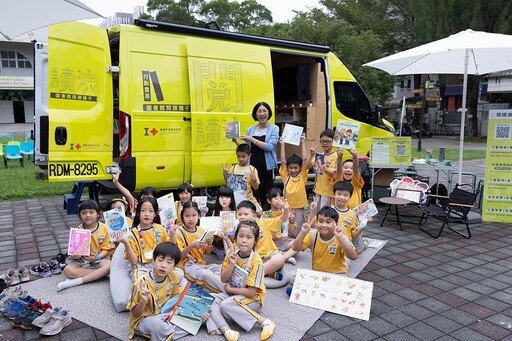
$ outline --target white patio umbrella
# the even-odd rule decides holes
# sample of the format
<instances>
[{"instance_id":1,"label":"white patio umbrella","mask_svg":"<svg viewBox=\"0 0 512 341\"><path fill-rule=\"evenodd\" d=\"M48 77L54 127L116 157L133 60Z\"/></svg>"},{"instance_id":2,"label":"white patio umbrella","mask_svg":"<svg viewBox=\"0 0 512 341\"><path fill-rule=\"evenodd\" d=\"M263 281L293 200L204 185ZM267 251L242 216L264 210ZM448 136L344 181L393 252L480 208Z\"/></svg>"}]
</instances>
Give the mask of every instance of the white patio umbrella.
<instances>
[{"instance_id":1,"label":"white patio umbrella","mask_svg":"<svg viewBox=\"0 0 512 341\"><path fill-rule=\"evenodd\" d=\"M512 69L512 35L501 34L473 31L468 29L439 40L429 43L370 62L363 65L380 69L392 75L431 74L464 74L463 89L463 98L461 116L460 142L459 157L458 183L461 184L466 104L467 90L467 74L481 75L502 70Z\"/></svg>"},{"instance_id":2,"label":"white patio umbrella","mask_svg":"<svg viewBox=\"0 0 512 341\"><path fill-rule=\"evenodd\" d=\"M5 39L10 40L30 31L57 23L92 18L99 18L103 16L83 4L77 0L18 0L16 1L3 1L0 13L0 33Z\"/></svg>"}]
</instances>

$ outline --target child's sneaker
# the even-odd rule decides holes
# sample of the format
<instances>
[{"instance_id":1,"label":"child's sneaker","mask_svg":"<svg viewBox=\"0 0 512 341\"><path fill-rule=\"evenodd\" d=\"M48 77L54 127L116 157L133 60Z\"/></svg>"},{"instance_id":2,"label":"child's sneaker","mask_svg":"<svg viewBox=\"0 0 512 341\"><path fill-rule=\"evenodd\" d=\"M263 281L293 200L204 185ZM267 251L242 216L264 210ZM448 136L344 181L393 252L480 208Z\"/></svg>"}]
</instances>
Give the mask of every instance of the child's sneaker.
<instances>
[{"instance_id":1,"label":"child's sneaker","mask_svg":"<svg viewBox=\"0 0 512 341\"><path fill-rule=\"evenodd\" d=\"M48 323L40 330L40 334L49 336L56 335L60 333L64 327L68 326L72 321L70 314L67 310L63 310L61 313L53 315Z\"/></svg>"},{"instance_id":2,"label":"child's sneaker","mask_svg":"<svg viewBox=\"0 0 512 341\"><path fill-rule=\"evenodd\" d=\"M27 268L23 266L22 266L18 268L19 279L21 283L27 282L30 281L30 277L29 272Z\"/></svg>"},{"instance_id":3,"label":"child's sneaker","mask_svg":"<svg viewBox=\"0 0 512 341\"><path fill-rule=\"evenodd\" d=\"M30 272L32 275L44 278L51 276L52 274L50 267L47 262L42 262L38 265L36 265L31 268Z\"/></svg>"},{"instance_id":4,"label":"child's sneaker","mask_svg":"<svg viewBox=\"0 0 512 341\"><path fill-rule=\"evenodd\" d=\"M20 302L16 302L19 304L13 304L9 309L9 310L4 313L5 317L6 317L12 320L17 317L21 314L25 314L29 313L32 309L40 306L41 305L41 301L33 301L35 302L30 302L24 305L24 304Z\"/></svg>"},{"instance_id":5,"label":"child's sneaker","mask_svg":"<svg viewBox=\"0 0 512 341\"><path fill-rule=\"evenodd\" d=\"M275 323L272 321L268 319L262 324L262 330L260 338L262 341L266 340L272 336L275 328Z\"/></svg>"},{"instance_id":6,"label":"child's sneaker","mask_svg":"<svg viewBox=\"0 0 512 341\"><path fill-rule=\"evenodd\" d=\"M61 312L61 308L60 307L56 307L56 308L47 309L43 314L34 319L31 323L32 325L37 327L42 328L49 322L52 316Z\"/></svg>"},{"instance_id":7,"label":"child's sneaker","mask_svg":"<svg viewBox=\"0 0 512 341\"><path fill-rule=\"evenodd\" d=\"M55 258L55 259L59 264L60 268L63 269L66 265L66 261L67 255L65 254L59 253Z\"/></svg>"},{"instance_id":8,"label":"child's sneaker","mask_svg":"<svg viewBox=\"0 0 512 341\"><path fill-rule=\"evenodd\" d=\"M227 341L238 341L239 335L239 333L240 332L229 329L224 334L225 337Z\"/></svg>"},{"instance_id":9,"label":"child's sneaker","mask_svg":"<svg viewBox=\"0 0 512 341\"><path fill-rule=\"evenodd\" d=\"M6 276L6 281L11 287L20 283L19 275L17 271L11 268L11 269L8 270Z\"/></svg>"},{"instance_id":10,"label":"child's sneaker","mask_svg":"<svg viewBox=\"0 0 512 341\"><path fill-rule=\"evenodd\" d=\"M51 259L48 263L49 266L52 274L54 275L59 274L62 272L58 261L54 259Z\"/></svg>"},{"instance_id":11,"label":"child's sneaker","mask_svg":"<svg viewBox=\"0 0 512 341\"><path fill-rule=\"evenodd\" d=\"M31 330L35 328L32 324L32 323L35 319L43 315L46 311L51 309L51 304L48 302L36 308L32 309L32 310L28 316L27 316L21 320L21 322L16 325L13 320L13 324L15 327L17 326L25 330Z\"/></svg>"}]
</instances>

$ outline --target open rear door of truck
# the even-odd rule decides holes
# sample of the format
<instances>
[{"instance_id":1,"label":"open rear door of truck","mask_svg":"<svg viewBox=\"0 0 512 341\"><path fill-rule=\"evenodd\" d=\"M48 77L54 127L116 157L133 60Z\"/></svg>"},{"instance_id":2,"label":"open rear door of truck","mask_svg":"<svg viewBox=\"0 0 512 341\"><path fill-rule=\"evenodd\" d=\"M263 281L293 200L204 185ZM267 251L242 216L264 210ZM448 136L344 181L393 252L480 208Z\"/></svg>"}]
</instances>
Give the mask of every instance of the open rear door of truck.
<instances>
[{"instance_id":1,"label":"open rear door of truck","mask_svg":"<svg viewBox=\"0 0 512 341\"><path fill-rule=\"evenodd\" d=\"M112 75L110 71L111 59L107 34L104 29L78 22L72 22L49 26L48 46L48 118L48 175L50 181L71 181L107 179L111 176L106 173L106 167L112 165L113 135L113 98Z\"/></svg>"},{"instance_id":2,"label":"open rear door of truck","mask_svg":"<svg viewBox=\"0 0 512 341\"><path fill-rule=\"evenodd\" d=\"M263 101L273 104L274 100L270 54L270 49L266 46L229 41L194 37L188 37L188 62L190 85L192 131L191 156L192 169L191 180L195 187L217 186L225 184L222 172L221 164L225 163L229 164L236 163L235 143L226 137L226 128L230 122L240 122L240 135L245 135L246 128L257 123L251 117L253 106L257 103Z\"/></svg>"}]
</instances>

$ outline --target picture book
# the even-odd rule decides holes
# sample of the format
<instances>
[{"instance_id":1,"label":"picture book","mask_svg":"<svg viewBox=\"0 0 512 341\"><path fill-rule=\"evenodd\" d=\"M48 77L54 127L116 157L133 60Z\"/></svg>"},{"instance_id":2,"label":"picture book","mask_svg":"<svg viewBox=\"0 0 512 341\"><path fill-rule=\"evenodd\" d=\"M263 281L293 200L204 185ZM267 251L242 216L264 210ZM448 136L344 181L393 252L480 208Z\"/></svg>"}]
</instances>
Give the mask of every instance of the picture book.
<instances>
[{"instance_id":1,"label":"picture book","mask_svg":"<svg viewBox=\"0 0 512 341\"><path fill-rule=\"evenodd\" d=\"M300 144L300 139L304 128L302 127L286 123L284 126L283 132L282 134L282 138L285 143L294 145L299 146Z\"/></svg>"},{"instance_id":2,"label":"picture book","mask_svg":"<svg viewBox=\"0 0 512 341\"><path fill-rule=\"evenodd\" d=\"M342 148L347 149L355 149L359 134L360 126L360 122L349 121L343 120L338 120L333 141L333 146Z\"/></svg>"},{"instance_id":3,"label":"picture book","mask_svg":"<svg viewBox=\"0 0 512 341\"><path fill-rule=\"evenodd\" d=\"M175 203L173 193L169 193L157 199L157 201L159 208L159 215L161 220L161 224L165 227L166 225L167 227L169 222L173 222L177 219L177 215Z\"/></svg>"},{"instance_id":4,"label":"picture book","mask_svg":"<svg viewBox=\"0 0 512 341\"><path fill-rule=\"evenodd\" d=\"M123 207L120 206L108 211L103 213L105 223L108 229L109 236L111 243L112 248L117 240L117 234L119 230L123 231L123 235L127 236L129 234L129 230L130 226L128 225Z\"/></svg>"},{"instance_id":5,"label":"picture book","mask_svg":"<svg viewBox=\"0 0 512 341\"><path fill-rule=\"evenodd\" d=\"M235 200L237 204L241 201L248 199L248 188L247 190L248 183L246 174L227 174L227 186L234 192Z\"/></svg>"},{"instance_id":6,"label":"picture book","mask_svg":"<svg viewBox=\"0 0 512 341\"><path fill-rule=\"evenodd\" d=\"M68 255L74 255L89 256L90 254L91 231L86 229L71 228L70 230L68 248Z\"/></svg>"},{"instance_id":7,"label":"picture book","mask_svg":"<svg viewBox=\"0 0 512 341\"><path fill-rule=\"evenodd\" d=\"M207 292L201 289L194 284L188 282L184 288L178 300L174 306L167 320L168 321L194 335L196 335L203 322L202 315L208 312L214 301L214 297Z\"/></svg>"},{"instance_id":8,"label":"picture book","mask_svg":"<svg viewBox=\"0 0 512 341\"><path fill-rule=\"evenodd\" d=\"M325 155L322 153L316 153L315 157L315 161L314 172L317 174L322 175L323 173L321 166L325 165L324 160Z\"/></svg>"},{"instance_id":9,"label":"picture book","mask_svg":"<svg viewBox=\"0 0 512 341\"><path fill-rule=\"evenodd\" d=\"M221 221L220 216L210 216L206 217L201 217L200 220L200 225L203 229L205 231L219 231L221 226Z\"/></svg>"},{"instance_id":10,"label":"picture book","mask_svg":"<svg viewBox=\"0 0 512 341\"><path fill-rule=\"evenodd\" d=\"M234 122L228 123L226 130L226 137L229 138L239 138L240 136L240 122L236 121L238 122Z\"/></svg>"},{"instance_id":11,"label":"picture book","mask_svg":"<svg viewBox=\"0 0 512 341\"><path fill-rule=\"evenodd\" d=\"M290 297L290 302L315 308L331 312L368 321L370 316L373 287L372 282L355 279L340 275L298 268L296 277Z\"/></svg>"},{"instance_id":12,"label":"picture book","mask_svg":"<svg viewBox=\"0 0 512 341\"><path fill-rule=\"evenodd\" d=\"M235 219L236 213L233 211L221 211L220 213L221 227L221 233L225 234L229 236L234 235L235 231L236 223L236 217Z\"/></svg>"},{"instance_id":13,"label":"picture book","mask_svg":"<svg viewBox=\"0 0 512 341\"><path fill-rule=\"evenodd\" d=\"M205 209L207 206L207 196L193 196L192 199L192 201L197 203L202 215L203 216L204 216L206 212Z\"/></svg>"},{"instance_id":14,"label":"picture book","mask_svg":"<svg viewBox=\"0 0 512 341\"><path fill-rule=\"evenodd\" d=\"M199 239L202 242L206 242L207 239L212 238L217 234L217 231L209 230L207 230L202 233Z\"/></svg>"},{"instance_id":15,"label":"picture book","mask_svg":"<svg viewBox=\"0 0 512 341\"><path fill-rule=\"evenodd\" d=\"M364 220L374 216L378 214L378 211L373 199L369 199L353 209L360 222Z\"/></svg>"},{"instance_id":16,"label":"picture book","mask_svg":"<svg viewBox=\"0 0 512 341\"><path fill-rule=\"evenodd\" d=\"M246 281L249 274L249 272L237 265L236 264L231 275L229 279L229 283L231 287L238 288L245 288L246 286Z\"/></svg>"}]
</instances>

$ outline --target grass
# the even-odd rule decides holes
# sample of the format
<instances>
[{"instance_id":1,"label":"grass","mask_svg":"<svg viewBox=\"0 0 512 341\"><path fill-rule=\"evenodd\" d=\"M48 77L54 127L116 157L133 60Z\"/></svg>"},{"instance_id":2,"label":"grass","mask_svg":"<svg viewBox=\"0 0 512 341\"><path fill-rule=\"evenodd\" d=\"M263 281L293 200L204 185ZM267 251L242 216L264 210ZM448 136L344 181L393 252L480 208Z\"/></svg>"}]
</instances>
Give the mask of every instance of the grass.
<instances>
[{"instance_id":1,"label":"grass","mask_svg":"<svg viewBox=\"0 0 512 341\"><path fill-rule=\"evenodd\" d=\"M21 167L20 162L16 161L12 161L8 162L8 169L5 168L3 164L3 160L1 160L0 173L0 201L17 199L41 197L60 195L71 192L74 182L49 182L46 180L36 180L35 173L38 168L31 161L25 160L25 166Z\"/></svg>"},{"instance_id":2,"label":"grass","mask_svg":"<svg viewBox=\"0 0 512 341\"><path fill-rule=\"evenodd\" d=\"M463 160L486 159L486 150L466 150L466 148L463 152ZM459 149L445 149L445 159L448 160L457 161L459 158ZM425 159L426 155L425 147L420 153L414 146L412 149L412 156L416 158L420 158ZM433 151L432 158L439 158L439 149Z\"/></svg>"}]
</instances>

